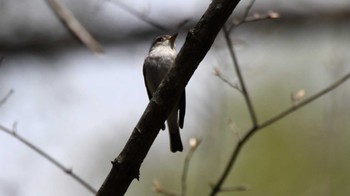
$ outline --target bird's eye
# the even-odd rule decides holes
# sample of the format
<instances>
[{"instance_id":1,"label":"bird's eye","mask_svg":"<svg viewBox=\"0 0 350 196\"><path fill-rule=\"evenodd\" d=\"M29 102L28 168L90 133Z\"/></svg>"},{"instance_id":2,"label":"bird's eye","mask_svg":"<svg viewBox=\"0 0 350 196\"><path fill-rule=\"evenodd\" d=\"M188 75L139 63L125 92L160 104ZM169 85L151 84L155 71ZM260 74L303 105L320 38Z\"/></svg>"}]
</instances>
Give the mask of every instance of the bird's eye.
<instances>
[{"instance_id":1,"label":"bird's eye","mask_svg":"<svg viewBox=\"0 0 350 196\"><path fill-rule=\"evenodd\" d=\"M156 40L156 42L160 42L163 41L163 37L158 37Z\"/></svg>"}]
</instances>

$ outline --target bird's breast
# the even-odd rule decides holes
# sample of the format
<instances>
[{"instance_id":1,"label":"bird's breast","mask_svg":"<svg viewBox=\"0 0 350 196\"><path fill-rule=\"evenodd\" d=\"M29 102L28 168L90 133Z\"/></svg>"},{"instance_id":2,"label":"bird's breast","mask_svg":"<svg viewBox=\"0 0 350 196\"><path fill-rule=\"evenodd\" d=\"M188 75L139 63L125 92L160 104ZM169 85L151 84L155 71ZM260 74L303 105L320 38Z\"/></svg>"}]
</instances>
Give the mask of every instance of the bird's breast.
<instances>
[{"instance_id":1,"label":"bird's breast","mask_svg":"<svg viewBox=\"0 0 350 196\"><path fill-rule=\"evenodd\" d=\"M175 58L176 56L176 50L171 48L172 47L164 46L158 46L153 48L152 48L149 53L149 56L152 57L158 57L171 58Z\"/></svg>"}]
</instances>

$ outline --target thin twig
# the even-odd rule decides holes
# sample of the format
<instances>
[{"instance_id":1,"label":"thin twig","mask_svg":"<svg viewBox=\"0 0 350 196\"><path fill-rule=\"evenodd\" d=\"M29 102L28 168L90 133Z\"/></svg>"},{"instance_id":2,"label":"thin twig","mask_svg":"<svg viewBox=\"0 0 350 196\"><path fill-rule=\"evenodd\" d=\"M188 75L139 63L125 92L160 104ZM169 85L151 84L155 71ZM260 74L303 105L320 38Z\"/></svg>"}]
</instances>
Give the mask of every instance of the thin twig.
<instances>
[{"instance_id":1,"label":"thin twig","mask_svg":"<svg viewBox=\"0 0 350 196\"><path fill-rule=\"evenodd\" d=\"M239 88L238 84L232 83L225 78L221 75L217 75L218 78L221 79L221 80L232 88L237 90L242 93L242 91L240 87Z\"/></svg>"},{"instance_id":2,"label":"thin twig","mask_svg":"<svg viewBox=\"0 0 350 196\"><path fill-rule=\"evenodd\" d=\"M242 93L242 92L241 88L240 88L238 83L233 83L229 81L224 77L223 76L218 68L215 67L214 70L214 75L218 77L220 79L225 83L227 84L234 89L235 89Z\"/></svg>"},{"instance_id":3,"label":"thin twig","mask_svg":"<svg viewBox=\"0 0 350 196\"><path fill-rule=\"evenodd\" d=\"M157 23L148 17L141 13L137 11L123 2L119 0L115 0L111 2L115 4L124 10L128 12L136 17L142 21L154 27L163 31L168 32L169 30L169 29L160 24Z\"/></svg>"},{"instance_id":4,"label":"thin twig","mask_svg":"<svg viewBox=\"0 0 350 196\"><path fill-rule=\"evenodd\" d=\"M0 101L0 108L4 105L14 92L14 91L12 88Z\"/></svg>"},{"instance_id":5,"label":"thin twig","mask_svg":"<svg viewBox=\"0 0 350 196\"><path fill-rule=\"evenodd\" d=\"M248 92L246 88L244 80L241 72L240 69L236 56L233 45L232 46L232 41L229 35L229 33L226 27L224 25L223 28L224 35L229 51L231 57L239 80L239 82L241 86L242 93L246 102L249 112L250 116L252 121L253 127L256 127L258 123L255 111Z\"/></svg>"},{"instance_id":6,"label":"thin twig","mask_svg":"<svg viewBox=\"0 0 350 196\"><path fill-rule=\"evenodd\" d=\"M325 94L336 88L350 78L350 73L348 73L340 79L328 87L319 92L312 96L292 106L288 109L284 111L272 118L260 124L257 128L260 129L264 128L281 119L293 112L306 105L320 97Z\"/></svg>"},{"instance_id":7,"label":"thin twig","mask_svg":"<svg viewBox=\"0 0 350 196\"><path fill-rule=\"evenodd\" d=\"M287 109L279 114L276 115L270 119L247 131L243 138L237 144L237 146L234 146L233 152L229 161L227 164L225 169L223 173L218 181L215 186L214 186L210 195L213 196L220 192L222 185L226 179L232 168L242 148L247 142L257 131L266 127L291 114L297 110L317 99L326 94L332 90L333 90L350 78L350 72L343 77L326 88L312 96L296 104L288 109Z\"/></svg>"},{"instance_id":8,"label":"thin twig","mask_svg":"<svg viewBox=\"0 0 350 196\"><path fill-rule=\"evenodd\" d=\"M103 51L102 47L99 43L83 26L76 18L69 9L60 4L55 0L46 0L47 3L53 11L58 17L62 22L65 27L75 36L87 47L95 54L99 54L103 53Z\"/></svg>"},{"instance_id":9,"label":"thin twig","mask_svg":"<svg viewBox=\"0 0 350 196\"><path fill-rule=\"evenodd\" d=\"M64 166L58 161L48 154L38 147L33 144L29 141L20 135L16 132L16 127L17 123L15 123L14 122L12 130L4 126L0 125L0 130L1 130L10 135L24 144L36 152L44 158L63 171L70 176L88 190L92 193L95 194L97 193L96 189L94 188L80 177L76 174L75 174L71 168L68 168Z\"/></svg>"},{"instance_id":10,"label":"thin twig","mask_svg":"<svg viewBox=\"0 0 350 196\"><path fill-rule=\"evenodd\" d=\"M250 12L252 7L255 2L255 0L252 0L248 5L246 8L245 12L243 14L242 18L239 20L233 20L232 25L228 27L228 32L231 32L233 29L238 27L243 24L251 22L255 22L263 20L271 19L275 19L280 17L279 13L271 11L270 10L267 14L261 15L257 13L252 16L248 16L249 12Z\"/></svg>"},{"instance_id":11,"label":"thin twig","mask_svg":"<svg viewBox=\"0 0 350 196\"><path fill-rule=\"evenodd\" d=\"M154 192L167 196L184 196L186 195L187 187L187 178L189 169L189 165L192 157L196 149L197 149L201 142L201 140L195 138L191 138L189 142L190 144L190 148L187 154L186 155L184 162L183 170L181 180L181 194L174 193L163 189L159 181L155 181L153 184L153 188Z\"/></svg>"},{"instance_id":12,"label":"thin twig","mask_svg":"<svg viewBox=\"0 0 350 196\"><path fill-rule=\"evenodd\" d=\"M268 12L268 13L261 15L257 13L252 16L247 17L244 21L242 21L243 24L247 23L260 21L265 20L272 19L276 19L280 17L279 13L271 11ZM237 27L237 26L238 25L234 26Z\"/></svg>"},{"instance_id":13,"label":"thin twig","mask_svg":"<svg viewBox=\"0 0 350 196\"><path fill-rule=\"evenodd\" d=\"M120 7L120 8L136 17L140 20L156 28L165 32L167 32L172 31L172 30L156 22L152 19L148 17L144 14L129 6L123 2L119 0L109 0L113 3ZM175 29L181 29L185 27L185 25L189 23L191 19L187 18L180 22Z\"/></svg>"},{"instance_id":14,"label":"thin twig","mask_svg":"<svg viewBox=\"0 0 350 196\"><path fill-rule=\"evenodd\" d=\"M243 24L246 19L247 17L248 19L248 15L252 7L255 2L255 0L251 0L251 1L246 8L246 10L245 10L241 19L229 28L229 33L231 29L231 28L241 26L239 25Z\"/></svg>"},{"instance_id":15,"label":"thin twig","mask_svg":"<svg viewBox=\"0 0 350 196\"><path fill-rule=\"evenodd\" d=\"M251 1L246 8L246 9L243 15L242 20L243 21L247 18L250 11L252 7L255 2L255 0L251 0Z\"/></svg>"},{"instance_id":16,"label":"thin twig","mask_svg":"<svg viewBox=\"0 0 350 196\"><path fill-rule=\"evenodd\" d=\"M188 152L185 158L183 170L181 180L181 196L185 196L186 195L187 187L187 179L189 167L190 162L193 155L195 151L198 147L201 142L201 140L195 139L191 139L190 141L190 145L191 147Z\"/></svg>"}]
</instances>

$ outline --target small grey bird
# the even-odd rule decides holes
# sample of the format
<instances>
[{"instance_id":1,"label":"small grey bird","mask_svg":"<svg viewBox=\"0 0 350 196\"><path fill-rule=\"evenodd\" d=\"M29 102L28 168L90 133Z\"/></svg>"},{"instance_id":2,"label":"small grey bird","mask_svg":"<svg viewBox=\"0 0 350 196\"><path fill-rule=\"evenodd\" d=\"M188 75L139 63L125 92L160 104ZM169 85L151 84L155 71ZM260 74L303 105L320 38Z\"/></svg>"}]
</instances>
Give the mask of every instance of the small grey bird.
<instances>
[{"instance_id":1,"label":"small grey bird","mask_svg":"<svg viewBox=\"0 0 350 196\"><path fill-rule=\"evenodd\" d=\"M163 35L156 37L152 44L147 57L145 59L143 67L143 71L144 79L149 99L151 99L154 93L164 77L172 67L174 63L177 54L175 47L175 41L177 34L172 35ZM185 112L186 101L185 90L182 94L180 99L171 112L167 119L167 123L169 132L170 142L170 148L172 152L181 151L183 150L183 146L181 140L179 128L183 128ZM163 125L162 129L165 130L165 125Z\"/></svg>"}]
</instances>

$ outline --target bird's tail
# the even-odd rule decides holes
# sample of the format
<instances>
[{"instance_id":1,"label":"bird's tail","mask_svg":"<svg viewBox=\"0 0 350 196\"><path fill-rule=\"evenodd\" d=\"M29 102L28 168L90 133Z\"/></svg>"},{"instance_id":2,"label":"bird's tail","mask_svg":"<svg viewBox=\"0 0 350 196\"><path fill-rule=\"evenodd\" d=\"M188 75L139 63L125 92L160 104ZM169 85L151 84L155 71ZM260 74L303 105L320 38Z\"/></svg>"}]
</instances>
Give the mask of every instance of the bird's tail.
<instances>
[{"instance_id":1,"label":"bird's tail","mask_svg":"<svg viewBox=\"0 0 350 196\"><path fill-rule=\"evenodd\" d=\"M175 133L170 132L169 135L170 133L170 145L171 151L175 153L175 152L179 151L181 152L183 151L183 147L181 139L180 134L179 132Z\"/></svg>"},{"instance_id":2,"label":"bird's tail","mask_svg":"<svg viewBox=\"0 0 350 196\"><path fill-rule=\"evenodd\" d=\"M183 151L183 147L180 134L178 123L178 119L177 112L175 109L169 116L167 120L168 127L169 131L170 144L170 148L172 152Z\"/></svg>"}]
</instances>

